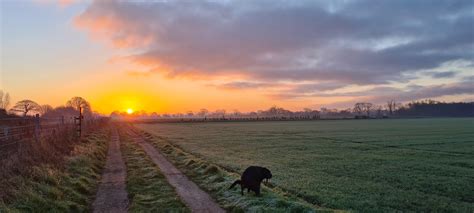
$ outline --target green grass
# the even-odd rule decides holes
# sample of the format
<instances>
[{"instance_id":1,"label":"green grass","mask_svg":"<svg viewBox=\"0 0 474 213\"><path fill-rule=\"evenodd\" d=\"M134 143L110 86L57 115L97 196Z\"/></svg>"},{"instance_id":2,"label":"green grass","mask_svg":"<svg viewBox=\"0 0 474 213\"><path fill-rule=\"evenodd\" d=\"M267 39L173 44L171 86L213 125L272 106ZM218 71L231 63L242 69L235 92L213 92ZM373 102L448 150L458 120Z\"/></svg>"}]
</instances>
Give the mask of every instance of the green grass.
<instances>
[{"instance_id":1,"label":"green grass","mask_svg":"<svg viewBox=\"0 0 474 213\"><path fill-rule=\"evenodd\" d=\"M123 153L123 157L127 166L127 189L129 196L130 203L129 208L129 212L189 212L184 204L180 200L173 187L169 185L166 179L159 169L151 160L142 149L127 136L125 134L121 134L121 148Z\"/></svg>"},{"instance_id":2,"label":"green grass","mask_svg":"<svg viewBox=\"0 0 474 213\"><path fill-rule=\"evenodd\" d=\"M238 174L229 172L217 165L206 162L200 158L188 153L160 138L155 137L145 132L147 141L163 152L167 157L175 165L203 189L207 191L222 207L231 212L322 212L329 212L333 210L318 207L305 202L292 195L275 188L270 184L263 188L262 197L256 197L253 192L247 193L244 197L240 193L240 189L228 190L229 186L237 179L239 178Z\"/></svg>"},{"instance_id":3,"label":"green grass","mask_svg":"<svg viewBox=\"0 0 474 213\"><path fill-rule=\"evenodd\" d=\"M274 175L273 182L277 188L317 205L330 208L364 211L453 211L470 212L474 211L474 129L474 118L444 118L442 119L405 119L371 120L268 122L192 123L172 124L142 124L137 126L166 140L210 164L214 164L227 170L241 173L248 165L261 165L270 168Z\"/></svg>"},{"instance_id":4,"label":"green grass","mask_svg":"<svg viewBox=\"0 0 474 213\"><path fill-rule=\"evenodd\" d=\"M20 176L12 177L8 180L9 186L1 186L4 187L16 187L12 196L7 200L0 201L0 212L80 212L91 211L90 207L100 179L100 174L105 162L108 139L108 133L105 131L96 131L85 138L76 146L70 156L66 157L64 161L64 167L59 168L55 166L47 164L42 164L32 167L27 176Z\"/></svg>"}]
</instances>

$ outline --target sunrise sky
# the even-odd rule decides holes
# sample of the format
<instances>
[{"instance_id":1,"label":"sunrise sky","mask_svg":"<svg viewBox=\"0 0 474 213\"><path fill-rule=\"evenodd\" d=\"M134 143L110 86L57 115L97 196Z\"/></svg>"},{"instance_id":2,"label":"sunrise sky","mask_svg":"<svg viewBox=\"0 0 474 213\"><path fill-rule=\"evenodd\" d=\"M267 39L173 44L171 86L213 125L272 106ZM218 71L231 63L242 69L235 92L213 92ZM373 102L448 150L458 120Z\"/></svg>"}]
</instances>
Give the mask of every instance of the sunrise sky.
<instances>
[{"instance_id":1,"label":"sunrise sky","mask_svg":"<svg viewBox=\"0 0 474 213\"><path fill-rule=\"evenodd\" d=\"M429 98L448 101L474 101L474 4L472 0L462 1L343 1L223 0L201 1L27 1L1 0L0 89L10 93L13 102L25 99L31 99L41 104L62 105L73 96L81 96L90 101L94 110L104 113L129 109L166 113L196 111L202 108L248 111L267 108L275 105L294 110L306 108L335 107L340 108L350 107L357 101L383 103L392 98L400 102Z\"/></svg>"}]
</instances>

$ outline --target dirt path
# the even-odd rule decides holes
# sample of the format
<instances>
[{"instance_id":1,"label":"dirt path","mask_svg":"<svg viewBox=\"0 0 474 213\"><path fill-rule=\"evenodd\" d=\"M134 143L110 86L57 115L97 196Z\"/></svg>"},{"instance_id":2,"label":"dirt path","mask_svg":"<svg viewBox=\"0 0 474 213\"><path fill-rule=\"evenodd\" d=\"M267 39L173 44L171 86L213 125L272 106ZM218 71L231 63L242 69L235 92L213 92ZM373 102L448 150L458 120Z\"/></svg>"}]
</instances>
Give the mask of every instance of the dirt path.
<instances>
[{"instance_id":1,"label":"dirt path","mask_svg":"<svg viewBox=\"0 0 474 213\"><path fill-rule=\"evenodd\" d=\"M113 213L127 212L128 203L129 203L127 195L126 186L126 167L122 158L120 147L119 137L116 129L113 129L109 146L107 158L105 167L102 175L102 179L97 193L96 198L93 204L93 212L115 212Z\"/></svg>"},{"instance_id":2,"label":"dirt path","mask_svg":"<svg viewBox=\"0 0 474 213\"><path fill-rule=\"evenodd\" d=\"M173 186L183 202L189 207L192 212L225 212L207 193L199 188L195 183L191 181L183 174L172 164L156 149L152 145L147 142L139 135L131 133L134 141L140 145L150 157L154 163L158 166L170 184Z\"/></svg>"}]
</instances>

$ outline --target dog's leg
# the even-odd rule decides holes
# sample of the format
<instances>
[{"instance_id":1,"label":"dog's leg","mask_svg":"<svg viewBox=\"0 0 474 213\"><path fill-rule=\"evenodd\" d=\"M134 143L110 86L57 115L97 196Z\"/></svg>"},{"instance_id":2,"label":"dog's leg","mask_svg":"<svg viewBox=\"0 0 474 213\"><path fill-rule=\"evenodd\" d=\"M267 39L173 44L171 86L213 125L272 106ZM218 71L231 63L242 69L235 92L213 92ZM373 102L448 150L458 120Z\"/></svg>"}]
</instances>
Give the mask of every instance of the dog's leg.
<instances>
[{"instance_id":1,"label":"dog's leg","mask_svg":"<svg viewBox=\"0 0 474 213\"><path fill-rule=\"evenodd\" d=\"M242 184L241 186L241 195L244 195L244 188L245 188Z\"/></svg>"}]
</instances>

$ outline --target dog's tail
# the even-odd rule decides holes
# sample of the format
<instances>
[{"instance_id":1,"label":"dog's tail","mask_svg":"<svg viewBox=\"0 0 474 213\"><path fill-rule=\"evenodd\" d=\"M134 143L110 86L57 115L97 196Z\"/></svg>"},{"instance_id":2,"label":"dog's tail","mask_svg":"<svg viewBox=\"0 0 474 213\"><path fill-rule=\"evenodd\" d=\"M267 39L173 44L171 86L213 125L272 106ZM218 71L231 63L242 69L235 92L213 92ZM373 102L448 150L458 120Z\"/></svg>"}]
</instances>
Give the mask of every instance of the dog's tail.
<instances>
[{"instance_id":1,"label":"dog's tail","mask_svg":"<svg viewBox=\"0 0 474 213\"><path fill-rule=\"evenodd\" d=\"M241 180L237 180L228 188L231 189L236 185L239 184L241 184Z\"/></svg>"}]
</instances>

